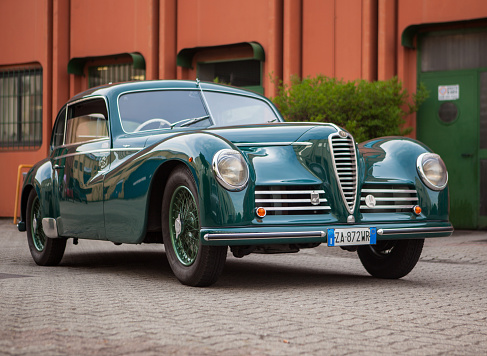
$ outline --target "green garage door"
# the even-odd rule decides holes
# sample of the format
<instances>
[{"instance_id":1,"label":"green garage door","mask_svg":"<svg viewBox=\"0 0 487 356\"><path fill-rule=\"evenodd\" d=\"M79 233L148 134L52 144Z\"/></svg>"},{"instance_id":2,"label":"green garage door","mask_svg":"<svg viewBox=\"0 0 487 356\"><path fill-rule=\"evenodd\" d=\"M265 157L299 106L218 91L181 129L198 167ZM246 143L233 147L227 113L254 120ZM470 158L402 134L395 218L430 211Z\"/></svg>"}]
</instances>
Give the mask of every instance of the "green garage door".
<instances>
[{"instance_id":1,"label":"green garage door","mask_svg":"<svg viewBox=\"0 0 487 356\"><path fill-rule=\"evenodd\" d=\"M452 222L456 228L473 229L487 227L487 55L487 32L464 32L452 34L436 33L423 36L420 42L419 71L418 80L424 83L431 95L421 107L417 117L417 137L443 158L449 171L450 208Z\"/></svg>"}]
</instances>

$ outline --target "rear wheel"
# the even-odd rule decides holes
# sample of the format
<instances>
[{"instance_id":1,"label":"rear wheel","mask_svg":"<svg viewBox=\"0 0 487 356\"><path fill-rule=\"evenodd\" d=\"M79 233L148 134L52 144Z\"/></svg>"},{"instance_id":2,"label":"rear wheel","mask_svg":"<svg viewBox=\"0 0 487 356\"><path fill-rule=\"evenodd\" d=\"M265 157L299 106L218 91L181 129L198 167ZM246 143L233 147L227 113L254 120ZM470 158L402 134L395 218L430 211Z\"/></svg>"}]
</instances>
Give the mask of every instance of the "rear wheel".
<instances>
[{"instance_id":1,"label":"rear wheel","mask_svg":"<svg viewBox=\"0 0 487 356\"><path fill-rule=\"evenodd\" d=\"M227 246L208 246L202 245L199 237L200 227L198 202L196 186L193 178L187 167L179 167L169 177L165 190L162 205L162 220L163 238L167 257L171 268L178 279L181 283L192 286L207 286L213 284L222 273L226 258Z\"/></svg>"},{"instance_id":2,"label":"rear wheel","mask_svg":"<svg viewBox=\"0 0 487 356\"><path fill-rule=\"evenodd\" d=\"M35 190L32 190L29 195L27 205L26 220L27 226L26 226L29 249L36 264L46 266L53 266L59 264L63 257L66 245L66 238L50 239L44 233L42 225L41 204Z\"/></svg>"},{"instance_id":3,"label":"rear wheel","mask_svg":"<svg viewBox=\"0 0 487 356\"><path fill-rule=\"evenodd\" d=\"M364 267L373 277L388 279L397 279L406 276L416 265L420 257L425 239L417 239L415 240L381 241L376 244L378 245L362 246L358 247L358 255Z\"/></svg>"}]
</instances>

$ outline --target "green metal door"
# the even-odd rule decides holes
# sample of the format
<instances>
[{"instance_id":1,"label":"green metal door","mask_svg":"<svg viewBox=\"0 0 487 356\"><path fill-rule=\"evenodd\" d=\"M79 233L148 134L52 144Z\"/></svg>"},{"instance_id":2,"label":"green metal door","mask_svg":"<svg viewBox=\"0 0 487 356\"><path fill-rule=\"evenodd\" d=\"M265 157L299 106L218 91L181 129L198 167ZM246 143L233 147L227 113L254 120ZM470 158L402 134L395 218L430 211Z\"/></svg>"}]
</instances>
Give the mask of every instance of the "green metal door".
<instances>
[{"instance_id":1,"label":"green metal door","mask_svg":"<svg viewBox=\"0 0 487 356\"><path fill-rule=\"evenodd\" d=\"M418 112L417 129L417 137L435 152L441 155L447 166L449 175L450 209L451 220L455 228L474 229L479 227L480 184L479 177L479 72L475 70L464 70L462 71L445 71L421 73L419 80L424 83L429 91L430 96Z\"/></svg>"}]
</instances>

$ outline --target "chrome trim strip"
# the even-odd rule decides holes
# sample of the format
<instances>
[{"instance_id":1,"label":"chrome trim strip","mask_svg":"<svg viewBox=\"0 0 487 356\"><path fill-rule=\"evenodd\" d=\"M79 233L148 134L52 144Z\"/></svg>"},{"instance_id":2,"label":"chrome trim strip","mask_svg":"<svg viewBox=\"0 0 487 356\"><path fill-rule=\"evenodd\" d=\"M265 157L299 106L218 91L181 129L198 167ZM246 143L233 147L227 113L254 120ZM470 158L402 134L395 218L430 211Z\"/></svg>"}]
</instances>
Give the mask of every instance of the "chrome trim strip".
<instances>
[{"instance_id":1,"label":"chrome trim strip","mask_svg":"<svg viewBox=\"0 0 487 356\"><path fill-rule=\"evenodd\" d=\"M255 199L255 202L258 203L309 203L310 201L310 199ZM327 199L323 198L319 199L320 202L327 202Z\"/></svg>"},{"instance_id":2,"label":"chrome trim strip","mask_svg":"<svg viewBox=\"0 0 487 356\"><path fill-rule=\"evenodd\" d=\"M418 197L374 197L376 201L418 201ZM366 198L365 197L361 197L361 201L365 201Z\"/></svg>"},{"instance_id":3,"label":"chrome trim strip","mask_svg":"<svg viewBox=\"0 0 487 356\"><path fill-rule=\"evenodd\" d=\"M229 240L234 241L236 240L255 239L274 239L278 238L283 239L306 238L323 238L327 235L325 231L312 231L308 232L304 231L305 232L270 232L238 233L208 233L203 236L206 241Z\"/></svg>"},{"instance_id":4,"label":"chrome trim strip","mask_svg":"<svg viewBox=\"0 0 487 356\"><path fill-rule=\"evenodd\" d=\"M415 190L410 190L392 189L362 189L362 192L367 193L417 193L417 191Z\"/></svg>"},{"instance_id":5,"label":"chrome trim strip","mask_svg":"<svg viewBox=\"0 0 487 356\"><path fill-rule=\"evenodd\" d=\"M260 142L256 143L233 143L238 147L243 147L264 146L287 146L289 145L294 146L309 146L313 145L312 143L308 142Z\"/></svg>"},{"instance_id":6,"label":"chrome trim strip","mask_svg":"<svg viewBox=\"0 0 487 356\"><path fill-rule=\"evenodd\" d=\"M272 190L268 191L260 190L255 190L255 195L266 194L310 194L314 192L322 194L326 193L325 192L324 190L300 190L302 191L293 190L285 191L287 190L281 191L277 191L279 190L274 191Z\"/></svg>"},{"instance_id":7,"label":"chrome trim strip","mask_svg":"<svg viewBox=\"0 0 487 356\"><path fill-rule=\"evenodd\" d=\"M412 209L413 207L413 205L376 205L376 206L371 208L366 206L367 205L361 205L361 210L366 210L387 209Z\"/></svg>"},{"instance_id":8,"label":"chrome trim strip","mask_svg":"<svg viewBox=\"0 0 487 356\"><path fill-rule=\"evenodd\" d=\"M314 206L306 206L286 207L262 207L268 211L281 211L304 210L328 210L332 209L328 206L323 206L318 205Z\"/></svg>"},{"instance_id":9,"label":"chrome trim strip","mask_svg":"<svg viewBox=\"0 0 487 356\"><path fill-rule=\"evenodd\" d=\"M455 229L451 226L449 227L433 227L417 228L383 229L378 229L377 232L378 235L403 234L422 233L428 234L431 233L439 233L448 232L452 233Z\"/></svg>"},{"instance_id":10,"label":"chrome trim strip","mask_svg":"<svg viewBox=\"0 0 487 356\"><path fill-rule=\"evenodd\" d=\"M143 149L144 148L120 148L118 149L104 149L85 151L80 151L73 153L63 155L54 157L54 159L58 159L75 156L87 154L100 153L108 152L108 153L112 152L127 151L139 151Z\"/></svg>"},{"instance_id":11,"label":"chrome trim strip","mask_svg":"<svg viewBox=\"0 0 487 356\"><path fill-rule=\"evenodd\" d=\"M59 237L57 227L56 219L52 218L43 218L42 221L42 225L44 233L48 238L52 238L54 239Z\"/></svg>"}]
</instances>

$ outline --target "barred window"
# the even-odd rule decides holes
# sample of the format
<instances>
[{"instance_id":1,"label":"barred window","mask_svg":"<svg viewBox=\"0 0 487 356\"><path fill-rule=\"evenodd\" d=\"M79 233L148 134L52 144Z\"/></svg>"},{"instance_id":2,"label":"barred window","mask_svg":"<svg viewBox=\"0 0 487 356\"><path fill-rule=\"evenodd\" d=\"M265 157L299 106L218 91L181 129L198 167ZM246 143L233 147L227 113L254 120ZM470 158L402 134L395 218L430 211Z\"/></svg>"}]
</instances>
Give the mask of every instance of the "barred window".
<instances>
[{"instance_id":1,"label":"barred window","mask_svg":"<svg viewBox=\"0 0 487 356\"><path fill-rule=\"evenodd\" d=\"M34 149L40 147L42 142L42 102L43 98L42 85L42 68L16 68L18 69L4 70L0 69L0 150L9 150Z\"/></svg>"},{"instance_id":2,"label":"barred window","mask_svg":"<svg viewBox=\"0 0 487 356\"><path fill-rule=\"evenodd\" d=\"M89 67L89 88L94 87L105 84L129 81L145 80L145 69L134 68L134 64L130 63L120 64L107 65L95 66Z\"/></svg>"}]
</instances>

